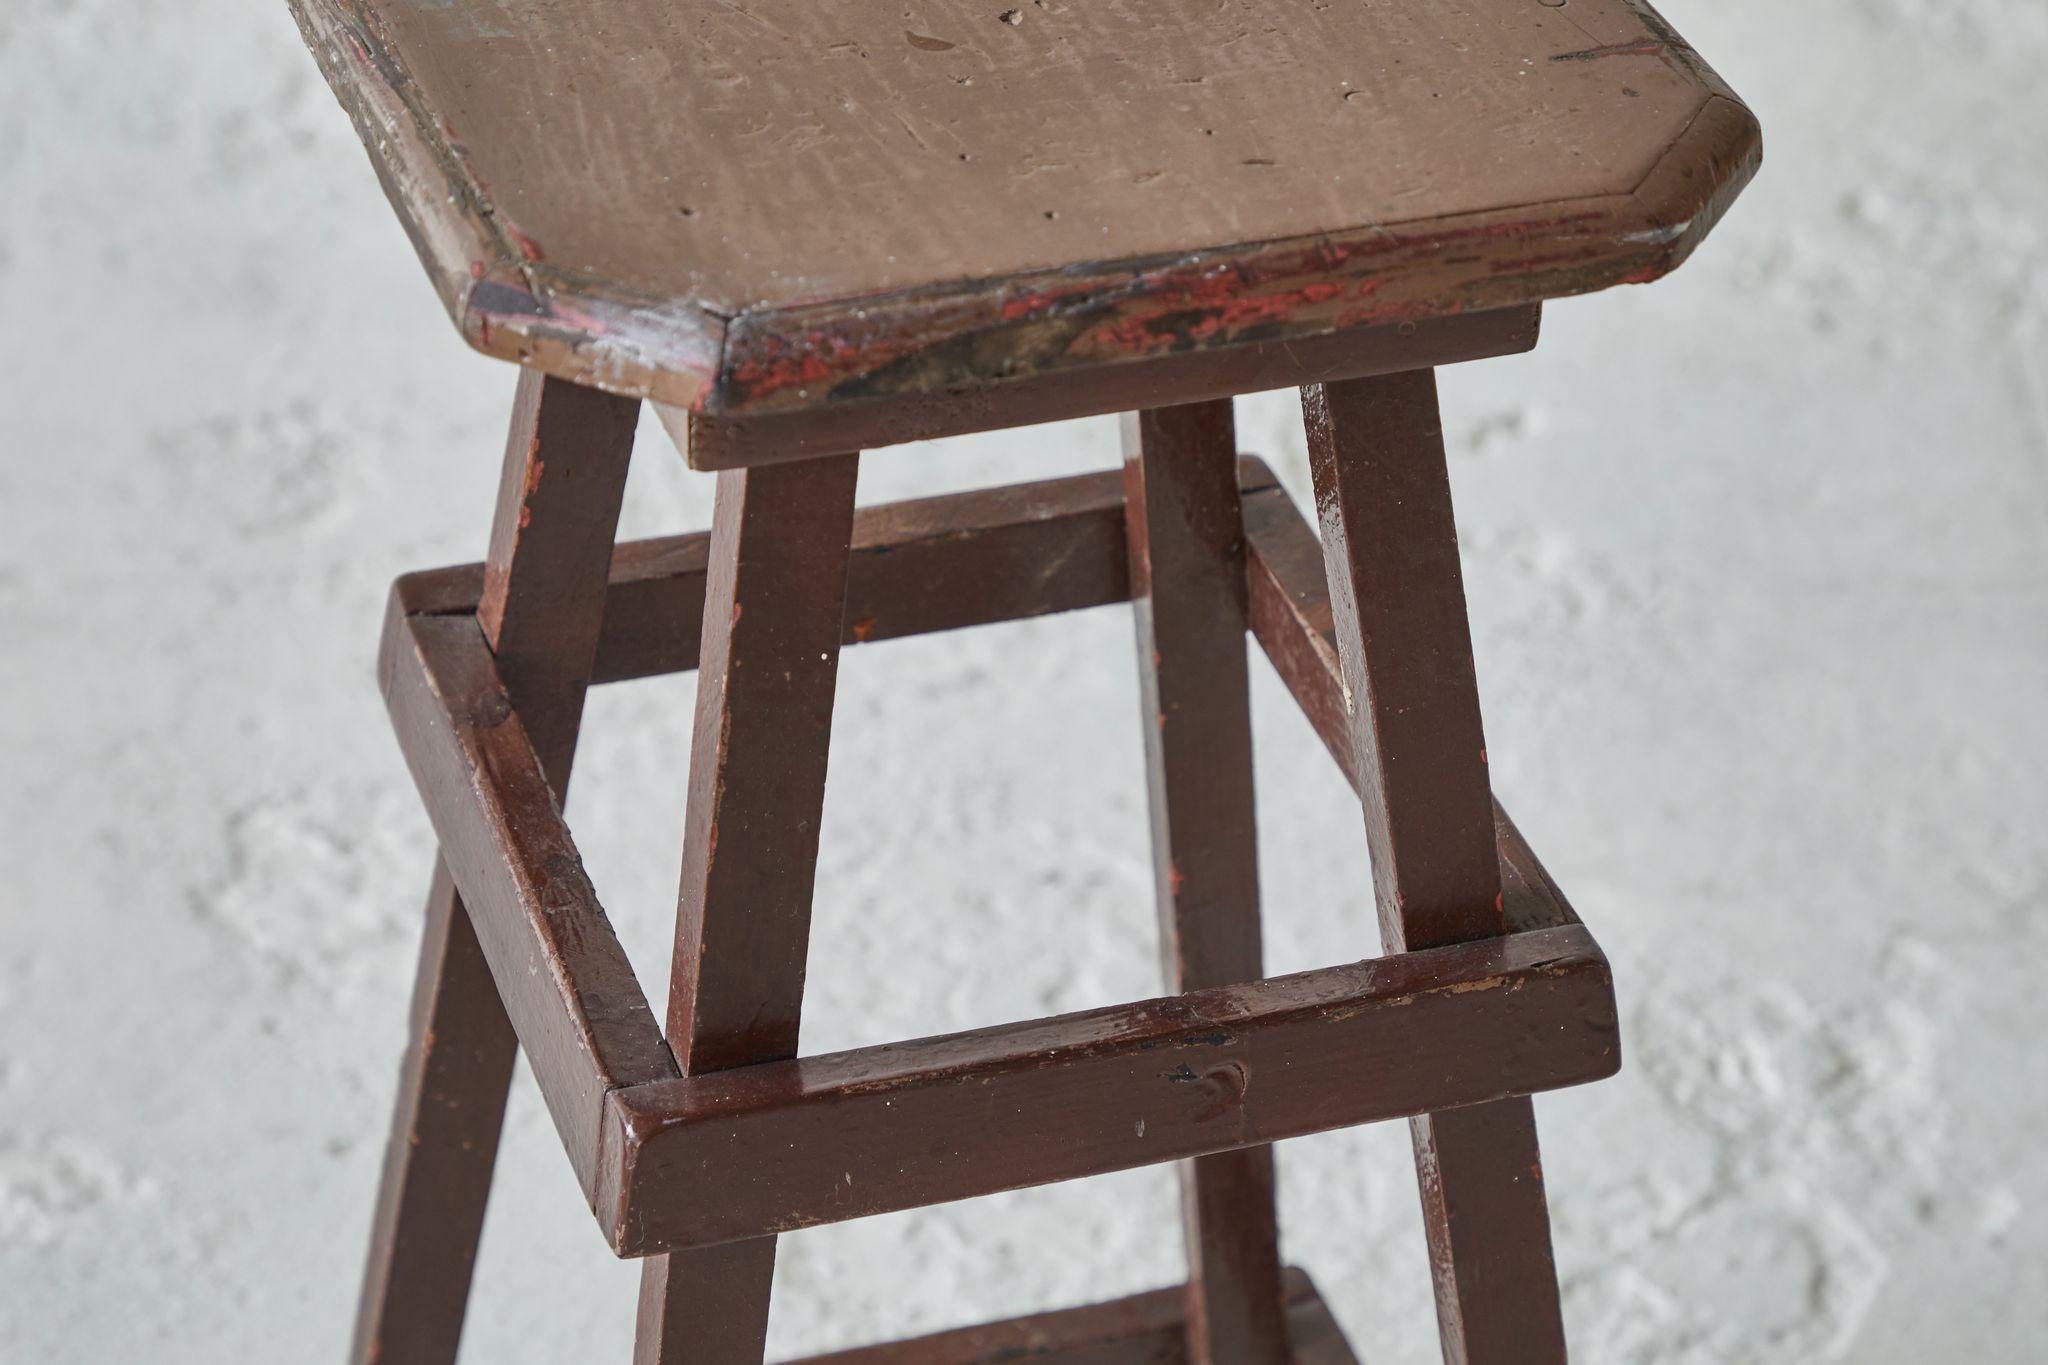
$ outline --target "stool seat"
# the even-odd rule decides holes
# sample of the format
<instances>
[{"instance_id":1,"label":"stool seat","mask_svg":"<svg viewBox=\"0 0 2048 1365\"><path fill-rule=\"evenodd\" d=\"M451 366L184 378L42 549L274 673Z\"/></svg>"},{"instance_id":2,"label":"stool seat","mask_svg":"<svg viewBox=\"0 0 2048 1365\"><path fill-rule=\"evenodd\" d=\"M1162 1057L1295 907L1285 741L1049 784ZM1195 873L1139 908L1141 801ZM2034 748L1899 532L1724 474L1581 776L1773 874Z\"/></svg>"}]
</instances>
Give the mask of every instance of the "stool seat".
<instances>
[{"instance_id":1,"label":"stool seat","mask_svg":"<svg viewBox=\"0 0 2048 1365\"><path fill-rule=\"evenodd\" d=\"M472 345L563 377L712 416L743 417L888 395L929 394L1198 351L1521 305L1660 275L1684 259L1755 169L1760 141L1749 111L1653 10L1629 0L1210 0L1001 0L935 7L864 0L292 0L303 29L352 116L449 309Z\"/></svg>"}]
</instances>

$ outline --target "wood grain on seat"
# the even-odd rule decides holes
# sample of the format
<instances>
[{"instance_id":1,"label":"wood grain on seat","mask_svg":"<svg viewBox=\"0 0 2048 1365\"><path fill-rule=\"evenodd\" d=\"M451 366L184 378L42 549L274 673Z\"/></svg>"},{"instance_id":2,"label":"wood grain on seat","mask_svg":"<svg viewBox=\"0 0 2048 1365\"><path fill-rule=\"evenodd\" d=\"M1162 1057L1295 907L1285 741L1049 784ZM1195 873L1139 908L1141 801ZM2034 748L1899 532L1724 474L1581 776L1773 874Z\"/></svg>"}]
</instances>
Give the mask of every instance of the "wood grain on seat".
<instances>
[{"instance_id":1,"label":"wood grain on seat","mask_svg":"<svg viewBox=\"0 0 2048 1365\"><path fill-rule=\"evenodd\" d=\"M1136 359L1517 305L1660 275L1684 259L1755 169L1760 141L1750 113L1653 10L1635 0L980 0L944 5L843 0L290 0L452 313L473 345L567 377L712 415L739 416L1097 369Z\"/></svg>"}]
</instances>

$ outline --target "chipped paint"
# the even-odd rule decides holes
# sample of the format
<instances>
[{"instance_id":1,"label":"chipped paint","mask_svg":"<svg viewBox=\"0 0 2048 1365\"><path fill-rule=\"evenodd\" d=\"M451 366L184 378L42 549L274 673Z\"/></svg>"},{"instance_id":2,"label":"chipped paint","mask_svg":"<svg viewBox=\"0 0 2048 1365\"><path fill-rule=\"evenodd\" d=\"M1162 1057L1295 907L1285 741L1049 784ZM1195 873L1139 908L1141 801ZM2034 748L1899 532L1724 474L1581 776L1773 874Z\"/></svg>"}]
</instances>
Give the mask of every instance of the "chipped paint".
<instances>
[{"instance_id":1,"label":"chipped paint","mask_svg":"<svg viewBox=\"0 0 2048 1365\"><path fill-rule=\"evenodd\" d=\"M1123 361L1499 308L1656 277L1676 264L1712 221L1694 202L1673 213L1626 195L1491 210L1457 219L1361 224L1335 232L1185 253L1084 262L1025 276L961 280L867 293L826 293L731 317L692 300L626 297L622 288L553 263L543 244L503 212L450 121L435 119L364 0L294 0L310 37L368 140L410 179L393 192L463 332L480 348L575 380L707 415L734 417L885 397L912 398L1050 373L1111 367ZM1733 105L1716 78L1647 10L1639 37L1550 55L1562 64L1649 55L1686 72L1713 103ZM1717 213L1754 166L1738 149L1745 132L1724 121L1686 155L1707 157L1714 175L1689 188ZM941 55L960 46L952 39L911 29L901 39L911 50ZM446 196L419 192L438 175L449 187Z\"/></svg>"},{"instance_id":2,"label":"chipped paint","mask_svg":"<svg viewBox=\"0 0 2048 1365\"><path fill-rule=\"evenodd\" d=\"M1660 39L1653 38L1635 41L1608 44L1586 49L1554 54L1548 60L1554 63L1593 61L1616 57L1637 56L1649 56L1662 57L1666 51L1666 44Z\"/></svg>"}]
</instances>

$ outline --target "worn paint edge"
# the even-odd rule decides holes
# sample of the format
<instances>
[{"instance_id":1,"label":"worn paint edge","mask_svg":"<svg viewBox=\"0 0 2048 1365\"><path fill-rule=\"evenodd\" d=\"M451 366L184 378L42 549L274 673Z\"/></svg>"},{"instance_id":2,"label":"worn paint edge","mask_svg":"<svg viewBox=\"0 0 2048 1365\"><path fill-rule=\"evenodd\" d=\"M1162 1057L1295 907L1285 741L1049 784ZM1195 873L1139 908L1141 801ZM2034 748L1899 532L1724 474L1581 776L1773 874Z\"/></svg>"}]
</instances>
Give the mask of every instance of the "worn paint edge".
<instances>
[{"instance_id":1,"label":"worn paint edge","mask_svg":"<svg viewBox=\"0 0 2048 1365\"><path fill-rule=\"evenodd\" d=\"M987 280L965 280L725 315L684 301L627 300L526 255L443 130L415 105L402 63L358 0L289 0L307 42L367 146L388 151L371 159L453 321L475 349L596 387L715 417L763 414L862 398L927 395L1134 358L1262 340L1290 341L1393 321L1525 304L1660 278L1689 256L1757 170L1761 136L1748 109L1647 4L1632 4L1647 31L1668 43L1708 92L1699 111L1634 192L1498 208L1451 219L1367 225L1337 233L1088 263ZM1375 272L1372 263L1403 252L1448 274L1408 266ZM439 180L448 195L405 193ZM1687 184L1700 164L1712 169L1705 182Z\"/></svg>"},{"instance_id":2,"label":"worn paint edge","mask_svg":"<svg viewBox=\"0 0 2048 1365\"><path fill-rule=\"evenodd\" d=\"M356 0L287 0L303 38L358 133L380 182L456 328L471 346L489 356L531 365L570 381L626 396L693 404L718 369L725 328L724 317L694 304L623 300L605 295L528 254L502 221L446 134L417 106L403 61Z\"/></svg>"},{"instance_id":3,"label":"worn paint edge","mask_svg":"<svg viewBox=\"0 0 2048 1365\"><path fill-rule=\"evenodd\" d=\"M1626 279L1621 283L1644 283L1672 272L1689 258L1760 171L1762 160L1762 128L1749 109L1730 95L1715 94L1707 99L1673 144L1630 193L1643 215L1642 239L1665 248L1654 273ZM1702 180L1696 172L1703 165L1711 172Z\"/></svg>"}]
</instances>

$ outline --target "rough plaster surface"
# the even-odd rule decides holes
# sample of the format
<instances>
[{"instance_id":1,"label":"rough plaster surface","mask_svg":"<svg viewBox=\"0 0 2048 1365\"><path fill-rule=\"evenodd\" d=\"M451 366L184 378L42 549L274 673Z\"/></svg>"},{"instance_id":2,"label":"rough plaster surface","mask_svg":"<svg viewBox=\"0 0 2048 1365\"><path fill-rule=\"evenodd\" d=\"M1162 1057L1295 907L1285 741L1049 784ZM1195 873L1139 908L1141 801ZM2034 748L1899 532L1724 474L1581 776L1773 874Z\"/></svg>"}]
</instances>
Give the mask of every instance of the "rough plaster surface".
<instances>
[{"instance_id":1,"label":"rough plaster surface","mask_svg":"<svg viewBox=\"0 0 2048 1365\"><path fill-rule=\"evenodd\" d=\"M1671 0L1666 9L1752 100L1768 130L1766 173L1695 262L1666 284L1554 307L1536 355L1448 372L1443 386L1497 788L1617 962L1629 1064L1617 1081L1539 1100L1571 1333L1582 1362L1898 1362L2033 1359L2048 1338L2047 1114L2035 923L2048 882L2048 563L2048 154L2048 6L1945 0ZM511 374L464 351L439 313L345 123L275 0L10 0L0 8L0 863L0 1361L336 1360L344 1344L398 1053L429 843L370 681L383 584L398 571L480 551ZM1154 967L1131 644L1122 612L1102 613L852 652L844 667L805 1045L819 1050L1150 994ZM787 1355L1138 1289L1179 1273L1171 1176L1155 1170L785 1238L771 1346ZM515 1093L466 1360L626 1360L636 1271L605 1256L526 1078ZM1374 1365L1420 1365L1435 1349L1406 1133L1399 1125L1291 1143L1280 1155L1287 1241ZM571 818L651 993L658 993L677 861L691 688L686 678L608 690L592 707ZM1270 964L1284 971L1358 956L1373 940L1360 825L1328 763L1262 664L1255 676ZM862 475L870 498L1104 465L1115 456L1108 422L878 456ZM709 493L647 426L626 513L637 535L702 524ZM1305 484L1296 413L1284 394L1241 405L1242 440Z\"/></svg>"}]
</instances>

